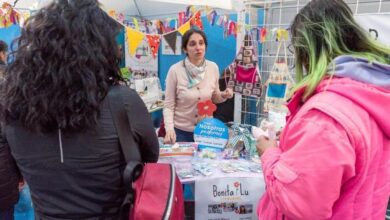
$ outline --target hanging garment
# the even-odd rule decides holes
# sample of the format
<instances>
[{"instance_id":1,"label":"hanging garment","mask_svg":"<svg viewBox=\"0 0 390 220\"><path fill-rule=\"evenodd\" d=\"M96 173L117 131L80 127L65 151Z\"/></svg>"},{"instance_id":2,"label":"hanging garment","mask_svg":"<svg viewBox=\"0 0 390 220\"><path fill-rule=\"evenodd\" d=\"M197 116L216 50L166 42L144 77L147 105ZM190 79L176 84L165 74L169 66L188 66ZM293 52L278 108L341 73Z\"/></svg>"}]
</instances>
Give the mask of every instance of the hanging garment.
<instances>
[{"instance_id":1,"label":"hanging garment","mask_svg":"<svg viewBox=\"0 0 390 220\"><path fill-rule=\"evenodd\" d=\"M225 69L225 75L230 75L229 80L227 83L227 87L233 89L234 93L239 93L245 96L250 96L260 98L262 93L261 79L258 68L258 59L255 45L250 34L246 34L244 40L244 44L241 48L234 61L234 62Z\"/></svg>"}]
</instances>

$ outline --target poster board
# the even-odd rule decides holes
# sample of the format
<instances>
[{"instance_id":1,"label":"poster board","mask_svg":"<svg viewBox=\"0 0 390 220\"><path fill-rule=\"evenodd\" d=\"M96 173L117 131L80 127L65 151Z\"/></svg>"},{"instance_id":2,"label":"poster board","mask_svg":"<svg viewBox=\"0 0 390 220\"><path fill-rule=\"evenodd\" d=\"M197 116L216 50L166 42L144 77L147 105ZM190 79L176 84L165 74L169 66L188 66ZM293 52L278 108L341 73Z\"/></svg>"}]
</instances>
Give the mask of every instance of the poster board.
<instances>
[{"instance_id":1,"label":"poster board","mask_svg":"<svg viewBox=\"0 0 390 220\"><path fill-rule=\"evenodd\" d=\"M254 177L229 177L225 178L214 178L200 180L195 183L195 220L218 220L222 219L227 220L257 220L258 218L256 212L259 200L265 191L265 184L262 178Z\"/></svg>"}]
</instances>

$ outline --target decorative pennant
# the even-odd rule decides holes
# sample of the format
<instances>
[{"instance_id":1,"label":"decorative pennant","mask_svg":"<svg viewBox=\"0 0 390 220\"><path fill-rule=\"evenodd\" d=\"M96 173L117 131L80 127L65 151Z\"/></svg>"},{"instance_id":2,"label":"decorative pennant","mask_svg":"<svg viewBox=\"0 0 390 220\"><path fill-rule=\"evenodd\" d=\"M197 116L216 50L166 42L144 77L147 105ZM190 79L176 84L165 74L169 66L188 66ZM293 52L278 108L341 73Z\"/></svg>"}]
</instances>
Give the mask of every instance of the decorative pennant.
<instances>
[{"instance_id":1,"label":"decorative pennant","mask_svg":"<svg viewBox=\"0 0 390 220\"><path fill-rule=\"evenodd\" d=\"M125 17L123 13L120 13L117 17L118 21L121 23L123 23L125 19Z\"/></svg>"},{"instance_id":2,"label":"decorative pennant","mask_svg":"<svg viewBox=\"0 0 390 220\"><path fill-rule=\"evenodd\" d=\"M229 21L228 35L234 35L236 38L237 34L236 23L233 21Z\"/></svg>"},{"instance_id":3,"label":"decorative pennant","mask_svg":"<svg viewBox=\"0 0 390 220\"><path fill-rule=\"evenodd\" d=\"M275 37L277 41L277 36L278 28L274 28L271 30L272 36L271 40L272 39L275 39Z\"/></svg>"},{"instance_id":4,"label":"decorative pennant","mask_svg":"<svg viewBox=\"0 0 390 220\"><path fill-rule=\"evenodd\" d=\"M264 43L266 40L267 33L267 29L265 28L261 28L260 31L260 39L261 43Z\"/></svg>"},{"instance_id":5,"label":"decorative pennant","mask_svg":"<svg viewBox=\"0 0 390 220\"><path fill-rule=\"evenodd\" d=\"M199 10L191 20L191 25L193 25L199 27L199 29L203 30L203 24L201 18L201 13Z\"/></svg>"},{"instance_id":6,"label":"decorative pennant","mask_svg":"<svg viewBox=\"0 0 390 220\"><path fill-rule=\"evenodd\" d=\"M108 15L113 18L116 18L116 11L114 10L109 10Z\"/></svg>"},{"instance_id":7,"label":"decorative pennant","mask_svg":"<svg viewBox=\"0 0 390 220\"><path fill-rule=\"evenodd\" d=\"M208 14L212 12L214 10L209 6L205 6L206 15L207 14Z\"/></svg>"},{"instance_id":8,"label":"decorative pennant","mask_svg":"<svg viewBox=\"0 0 390 220\"><path fill-rule=\"evenodd\" d=\"M196 9L195 6L191 6L190 9L191 13L194 14L198 11Z\"/></svg>"},{"instance_id":9,"label":"decorative pennant","mask_svg":"<svg viewBox=\"0 0 390 220\"><path fill-rule=\"evenodd\" d=\"M0 27L8 27L14 24L20 24L22 19L21 18L20 14L14 10L10 4L6 2L5 1L2 5L2 7L0 13Z\"/></svg>"},{"instance_id":10,"label":"decorative pennant","mask_svg":"<svg viewBox=\"0 0 390 220\"><path fill-rule=\"evenodd\" d=\"M252 28L251 31L251 35L254 36L254 39L259 42L260 42L260 29L255 27L256 28Z\"/></svg>"},{"instance_id":11,"label":"decorative pennant","mask_svg":"<svg viewBox=\"0 0 390 220\"><path fill-rule=\"evenodd\" d=\"M224 16L219 16L218 20L217 21L217 25L219 26L223 26L224 18Z\"/></svg>"},{"instance_id":12,"label":"decorative pennant","mask_svg":"<svg viewBox=\"0 0 390 220\"><path fill-rule=\"evenodd\" d=\"M149 34L150 32L149 26L149 22L146 20L144 20L144 24L146 33Z\"/></svg>"},{"instance_id":13,"label":"decorative pennant","mask_svg":"<svg viewBox=\"0 0 390 220\"><path fill-rule=\"evenodd\" d=\"M166 34L163 36L169 46L170 46L174 53L176 53L176 47L177 35L177 31L173 31L173 32Z\"/></svg>"},{"instance_id":14,"label":"decorative pennant","mask_svg":"<svg viewBox=\"0 0 390 220\"><path fill-rule=\"evenodd\" d=\"M160 43L160 36L158 35L146 35L149 45L151 49L153 58L155 59L157 56Z\"/></svg>"},{"instance_id":15,"label":"decorative pennant","mask_svg":"<svg viewBox=\"0 0 390 220\"><path fill-rule=\"evenodd\" d=\"M211 26L214 26L216 22L217 14L218 13L214 10L213 10L209 13L208 13L207 17L209 21Z\"/></svg>"},{"instance_id":16,"label":"decorative pennant","mask_svg":"<svg viewBox=\"0 0 390 220\"><path fill-rule=\"evenodd\" d=\"M194 6L188 6L186 10L186 21L187 21L193 16L192 9L190 9Z\"/></svg>"},{"instance_id":17,"label":"decorative pennant","mask_svg":"<svg viewBox=\"0 0 390 220\"><path fill-rule=\"evenodd\" d=\"M127 27L126 26L126 31L127 39L129 50L130 55L134 56L135 53L138 46L142 41L144 37L144 34L131 28Z\"/></svg>"},{"instance_id":18,"label":"decorative pennant","mask_svg":"<svg viewBox=\"0 0 390 220\"><path fill-rule=\"evenodd\" d=\"M164 28L162 22L159 20L156 21L156 26L158 34L163 34L164 32Z\"/></svg>"},{"instance_id":19,"label":"decorative pennant","mask_svg":"<svg viewBox=\"0 0 390 220\"><path fill-rule=\"evenodd\" d=\"M191 22L187 22L179 28L178 31L182 36L191 28L190 23Z\"/></svg>"},{"instance_id":20,"label":"decorative pennant","mask_svg":"<svg viewBox=\"0 0 390 220\"><path fill-rule=\"evenodd\" d=\"M178 19L179 26L182 26L185 22L186 24L186 16L185 12L179 12Z\"/></svg>"},{"instance_id":21,"label":"decorative pennant","mask_svg":"<svg viewBox=\"0 0 390 220\"><path fill-rule=\"evenodd\" d=\"M139 28L139 24L137 19L135 18L133 18L133 22L135 27L135 29L139 31L140 29Z\"/></svg>"},{"instance_id":22,"label":"decorative pennant","mask_svg":"<svg viewBox=\"0 0 390 220\"><path fill-rule=\"evenodd\" d=\"M237 33L240 33L242 29L242 25L243 24L239 23L237 25Z\"/></svg>"}]
</instances>

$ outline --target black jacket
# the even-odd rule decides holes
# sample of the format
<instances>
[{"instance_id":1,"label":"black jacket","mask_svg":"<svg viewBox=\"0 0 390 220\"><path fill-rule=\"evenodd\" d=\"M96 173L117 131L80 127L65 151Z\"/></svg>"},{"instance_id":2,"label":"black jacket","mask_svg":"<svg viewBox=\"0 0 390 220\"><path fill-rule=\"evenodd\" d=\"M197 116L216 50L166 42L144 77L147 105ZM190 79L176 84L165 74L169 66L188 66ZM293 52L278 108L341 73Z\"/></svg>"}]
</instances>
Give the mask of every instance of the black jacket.
<instances>
[{"instance_id":1,"label":"black jacket","mask_svg":"<svg viewBox=\"0 0 390 220\"><path fill-rule=\"evenodd\" d=\"M86 132L73 134L64 134L57 131L50 134L40 135L28 131L16 121L8 124L5 128L6 137L14 157L20 170L30 187L34 207L36 214L36 219L54 220L83 219L87 220L108 219L118 219L119 208L125 196L122 181L122 173L125 165L125 161L120 148L118 137L111 114L107 98L102 102L100 117L97 127ZM159 154L159 146L155 131L149 114L143 102L136 92L126 88L123 95L127 102L131 103L130 110L131 127L135 141L139 144L142 158L146 162L156 162ZM62 147L63 162L61 162L61 141Z\"/></svg>"},{"instance_id":2,"label":"black jacket","mask_svg":"<svg viewBox=\"0 0 390 220\"><path fill-rule=\"evenodd\" d=\"M14 160L11 155L9 147L5 140L4 136L0 134L0 211L9 210L18 200L19 191L18 190L18 184L20 175Z\"/></svg>"}]
</instances>

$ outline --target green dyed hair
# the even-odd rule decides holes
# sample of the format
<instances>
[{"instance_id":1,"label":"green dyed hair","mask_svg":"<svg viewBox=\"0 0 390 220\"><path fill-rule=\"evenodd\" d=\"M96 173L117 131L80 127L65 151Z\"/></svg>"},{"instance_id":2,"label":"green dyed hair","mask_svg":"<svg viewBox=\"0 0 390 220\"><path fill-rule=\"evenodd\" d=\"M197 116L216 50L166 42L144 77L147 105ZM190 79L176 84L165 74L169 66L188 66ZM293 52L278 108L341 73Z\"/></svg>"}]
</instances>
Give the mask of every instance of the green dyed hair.
<instances>
[{"instance_id":1,"label":"green dyed hair","mask_svg":"<svg viewBox=\"0 0 390 220\"><path fill-rule=\"evenodd\" d=\"M305 92L303 97L303 101L310 97L318 85L328 72L328 67L334 58L341 55L349 55L364 58L371 62L376 61L381 63L390 64L390 48L382 44L370 37L369 33L359 26L354 19L352 11L343 0L313 0L303 7L295 18L291 26L292 42L295 51L297 84L294 90L306 87Z\"/></svg>"}]
</instances>

